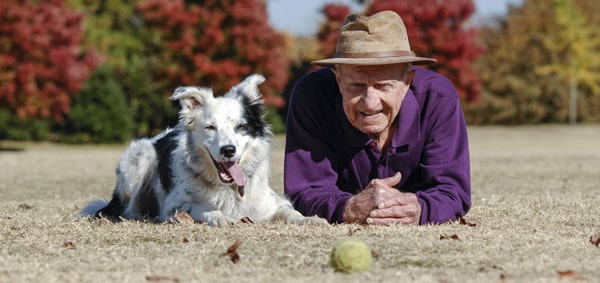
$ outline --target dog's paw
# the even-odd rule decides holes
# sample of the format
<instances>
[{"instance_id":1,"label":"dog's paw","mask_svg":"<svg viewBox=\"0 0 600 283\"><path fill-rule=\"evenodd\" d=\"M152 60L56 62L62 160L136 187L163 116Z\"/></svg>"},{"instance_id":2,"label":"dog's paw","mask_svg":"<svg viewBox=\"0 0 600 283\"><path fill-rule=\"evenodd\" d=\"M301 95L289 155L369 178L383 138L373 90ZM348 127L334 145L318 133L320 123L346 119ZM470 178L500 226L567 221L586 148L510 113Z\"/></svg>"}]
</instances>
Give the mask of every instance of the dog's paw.
<instances>
[{"instance_id":1,"label":"dog's paw","mask_svg":"<svg viewBox=\"0 0 600 283\"><path fill-rule=\"evenodd\" d=\"M231 217L229 217L223 214L219 211L215 211L217 212L207 213L201 220L201 222L205 223L210 226L223 227L231 227L235 225L237 221L237 220Z\"/></svg>"},{"instance_id":2,"label":"dog's paw","mask_svg":"<svg viewBox=\"0 0 600 283\"><path fill-rule=\"evenodd\" d=\"M299 217L291 217L287 219L287 223L289 224L302 225L327 225L329 224L327 220L323 218L316 216L308 217L303 216Z\"/></svg>"}]
</instances>

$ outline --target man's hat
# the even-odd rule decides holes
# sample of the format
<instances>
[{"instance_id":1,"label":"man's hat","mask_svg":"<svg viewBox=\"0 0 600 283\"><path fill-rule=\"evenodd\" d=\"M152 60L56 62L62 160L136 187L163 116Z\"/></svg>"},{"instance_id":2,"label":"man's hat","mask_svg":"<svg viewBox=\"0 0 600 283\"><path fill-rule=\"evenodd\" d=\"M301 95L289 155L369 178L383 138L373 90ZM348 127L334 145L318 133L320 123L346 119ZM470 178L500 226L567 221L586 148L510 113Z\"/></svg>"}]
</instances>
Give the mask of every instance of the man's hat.
<instances>
[{"instance_id":1,"label":"man's hat","mask_svg":"<svg viewBox=\"0 0 600 283\"><path fill-rule=\"evenodd\" d=\"M331 67L337 64L366 65L378 65L402 63L425 64L436 62L434 58L416 57L414 52L411 51L405 25L399 15L392 11L383 11L370 16L356 15L350 15L346 17L345 21L340 29L338 41L334 58L320 60L311 62L311 64Z\"/></svg>"}]
</instances>

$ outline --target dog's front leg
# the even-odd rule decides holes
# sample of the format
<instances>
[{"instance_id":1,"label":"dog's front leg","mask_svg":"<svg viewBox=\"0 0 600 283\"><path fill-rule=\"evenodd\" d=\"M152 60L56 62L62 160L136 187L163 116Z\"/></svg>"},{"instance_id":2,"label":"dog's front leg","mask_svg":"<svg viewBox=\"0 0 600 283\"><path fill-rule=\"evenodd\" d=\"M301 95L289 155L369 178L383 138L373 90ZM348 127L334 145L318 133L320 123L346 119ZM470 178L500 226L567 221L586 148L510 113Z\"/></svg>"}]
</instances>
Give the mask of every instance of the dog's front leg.
<instances>
[{"instance_id":1,"label":"dog's front leg","mask_svg":"<svg viewBox=\"0 0 600 283\"><path fill-rule=\"evenodd\" d=\"M299 212L290 206L283 204L285 205L280 205L276 212L274 216L274 220L281 220L288 224L303 225L327 225L328 223L326 219L321 218L317 216L308 217L304 216Z\"/></svg>"},{"instance_id":2,"label":"dog's front leg","mask_svg":"<svg viewBox=\"0 0 600 283\"><path fill-rule=\"evenodd\" d=\"M190 204L191 208L187 210L195 221L208 224L210 226L229 227L235 225L236 221L237 220L224 214L219 210L213 207L212 205L194 203L196 204Z\"/></svg>"},{"instance_id":3,"label":"dog's front leg","mask_svg":"<svg viewBox=\"0 0 600 283\"><path fill-rule=\"evenodd\" d=\"M222 212L211 205L207 204L194 203L192 202L187 202L174 207L169 208L166 212L166 218L174 215L178 212L188 212L195 222L200 223L205 223L211 226L225 227L229 227L234 225L237 220L222 213Z\"/></svg>"}]
</instances>

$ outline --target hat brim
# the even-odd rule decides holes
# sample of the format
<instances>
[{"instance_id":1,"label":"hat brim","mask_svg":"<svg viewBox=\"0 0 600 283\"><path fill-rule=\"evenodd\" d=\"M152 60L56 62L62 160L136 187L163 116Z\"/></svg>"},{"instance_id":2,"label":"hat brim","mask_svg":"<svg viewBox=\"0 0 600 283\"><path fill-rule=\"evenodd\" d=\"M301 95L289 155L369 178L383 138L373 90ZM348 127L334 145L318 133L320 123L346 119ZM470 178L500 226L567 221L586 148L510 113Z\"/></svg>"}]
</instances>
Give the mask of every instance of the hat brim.
<instances>
[{"instance_id":1,"label":"hat brim","mask_svg":"<svg viewBox=\"0 0 600 283\"><path fill-rule=\"evenodd\" d=\"M403 57L383 57L375 58L377 57L363 58L334 58L312 61L311 64L321 66L325 66L332 67L338 64L355 65L383 65L403 63L411 63L415 65L422 65L434 63L438 60L432 58L409 56L405 56Z\"/></svg>"}]
</instances>

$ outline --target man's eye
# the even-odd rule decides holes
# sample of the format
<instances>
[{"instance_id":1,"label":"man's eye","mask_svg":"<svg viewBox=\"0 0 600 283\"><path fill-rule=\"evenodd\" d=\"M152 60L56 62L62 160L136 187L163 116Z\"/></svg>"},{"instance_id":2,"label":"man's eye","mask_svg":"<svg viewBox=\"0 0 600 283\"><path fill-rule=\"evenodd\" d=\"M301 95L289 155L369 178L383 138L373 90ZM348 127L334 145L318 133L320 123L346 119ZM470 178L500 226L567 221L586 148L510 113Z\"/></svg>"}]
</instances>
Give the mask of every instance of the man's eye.
<instances>
[{"instance_id":1,"label":"man's eye","mask_svg":"<svg viewBox=\"0 0 600 283\"><path fill-rule=\"evenodd\" d=\"M215 130L216 128L212 125L206 125L203 127L207 130Z\"/></svg>"},{"instance_id":2,"label":"man's eye","mask_svg":"<svg viewBox=\"0 0 600 283\"><path fill-rule=\"evenodd\" d=\"M248 124L241 124L236 127L240 130L244 131L248 130Z\"/></svg>"}]
</instances>

